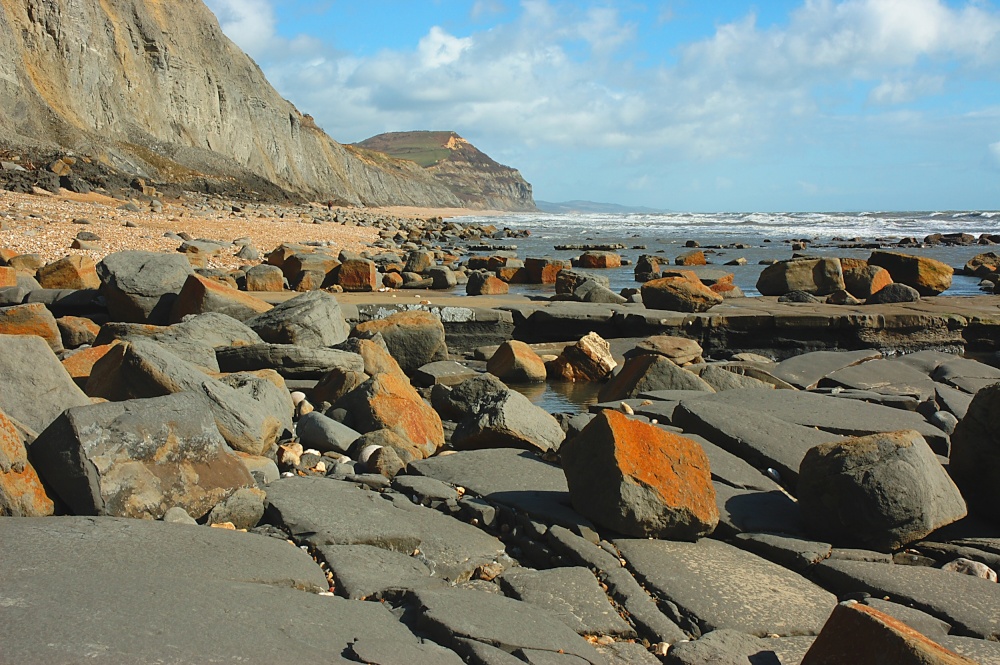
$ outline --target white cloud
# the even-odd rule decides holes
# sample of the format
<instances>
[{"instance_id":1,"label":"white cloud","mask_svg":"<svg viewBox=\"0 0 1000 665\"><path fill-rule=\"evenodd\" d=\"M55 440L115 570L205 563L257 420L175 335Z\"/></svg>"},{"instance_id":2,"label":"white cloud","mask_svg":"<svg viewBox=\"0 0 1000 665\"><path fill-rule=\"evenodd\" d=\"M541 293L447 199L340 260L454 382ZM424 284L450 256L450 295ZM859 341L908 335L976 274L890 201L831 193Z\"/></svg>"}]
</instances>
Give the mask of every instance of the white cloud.
<instances>
[{"instance_id":1,"label":"white cloud","mask_svg":"<svg viewBox=\"0 0 1000 665\"><path fill-rule=\"evenodd\" d=\"M946 79L942 76L925 76L912 80L884 80L869 93L869 101L881 105L892 105L910 102L924 96L939 93L944 87Z\"/></svg>"},{"instance_id":2,"label":"white cloud","mask_svg":"<svg viewBox=\"0 0 1000 665\"><path fill-rule=\"evenodd\" d=\"M216 16L225 34L251 56L256 57L265 53L276 38L275 32L276 20L270 0L206 0L206 3Z\"/></svg>"},{"instance_id":3,"label":"white cloud","mask_svg":"<svg viewBox=\"0 0 1000 665\"><path fill-rule=\"evenodd\" d=\"M434 26L427 35L420 40L418 50L421 64L427 68L437 68L455 63L461 57L462 53L470 48L473 42L471 38L457 38L447 33L438 26Z\"/></svg>"}]
</instances>

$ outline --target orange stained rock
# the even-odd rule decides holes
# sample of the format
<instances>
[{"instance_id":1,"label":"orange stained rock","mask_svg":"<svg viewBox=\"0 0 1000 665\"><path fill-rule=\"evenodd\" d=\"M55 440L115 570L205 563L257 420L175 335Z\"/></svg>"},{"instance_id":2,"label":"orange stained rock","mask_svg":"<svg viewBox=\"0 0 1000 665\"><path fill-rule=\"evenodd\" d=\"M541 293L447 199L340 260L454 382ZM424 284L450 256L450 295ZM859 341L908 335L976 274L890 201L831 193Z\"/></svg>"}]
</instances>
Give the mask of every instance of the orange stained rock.
<instances>
[{"instance_id":1,"label":"orange stained rock","mask_svg":"<svg viewBox=\"0 0 1000 665\"><path fill-rule=\"evenodd\" d=\"M39 517L53 515L54 504L47 495L35 470L27 460L27 453L20 435L12 422L3 411L0 411L0 516Z\"/></svg>"},{"instance_id":2,"label":"orange stained rock","mask_svg":"<svg viewBox=\"0 0 1000 665\"><path fill-rule=\"evenodd\" d=\"M109 344L88 348L77 352L69 356L60 362L74 380L78 383L85 383L88 378L95 363L102 358L113 348L121 343L120 340L115 340Z\"/></svg>"},{"instance_id":3,"label":"orange stained rock","mask_svg":"<svg viewBox=\"0 0 1000 665\"><path fill-rule=\"evenodd\" d=\"M668 506L686 506L700 519L706 522L718 521L718 512L708 459L703 449L695 441L634 419L616 411L604 410L599 417L605 418L615 440L615 459L623 475L656 491Z\"/></svg>"},{"instance_id":4,"label":"orange stained rock","mask_svg":"<svg viewBox=\"0 0 1000 665\"><path fill-rule=\"evenodd\" d=\"M415 445L425 458L429 456L444 444L444 436L442 422L436 411L424 402L421 397L404 376L393 373L382 373L373 378L375 384L373 394L369 401L372 419Z\"/></svg>"}]
</instances>

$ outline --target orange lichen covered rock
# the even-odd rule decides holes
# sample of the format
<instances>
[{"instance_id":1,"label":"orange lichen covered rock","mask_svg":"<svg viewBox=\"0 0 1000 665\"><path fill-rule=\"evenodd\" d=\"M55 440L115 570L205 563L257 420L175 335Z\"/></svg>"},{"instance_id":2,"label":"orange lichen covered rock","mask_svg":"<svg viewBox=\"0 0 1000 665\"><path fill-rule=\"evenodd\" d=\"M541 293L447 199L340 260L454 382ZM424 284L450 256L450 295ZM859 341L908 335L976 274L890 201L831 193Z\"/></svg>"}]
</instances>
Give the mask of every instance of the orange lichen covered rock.
<instances>
[{"instance_id":1,"label":"orange lichen covered rock","mask_svg":"<svg viewBox=\"0 0 1000 665\"><path fill-rule=\"evenodd\" d=\"M846 290L852 295L860 299L866 299L894 281L887 270L879 266L868 266L867 264L861 267L846 268L843 273Z\"/></svg>"},{"instance_id":2,"label":"orange lichen covered rock","mask_svg":"<svg viewBox=\"0 0 1000 665\"><path fill-rule=\"evenodd\" d=\"M722 302L723 298L704 285L700 280L681 277L666 277L645 282L641 288L642 300L646 308L695 313L703 312Z\"/></svg>"},{"instance_id":3,"label":"orange lichen covered rock","mask_svg":"<svg viewBox=\"0 0 1000 665\"><path fill-rule=\"evenodd\" d=\"M675 265L682 266L690 266L707 265L707 261L704 252L701 250L693 250L680 255L675 258Z\"/></svg>"},{"instance_id":4,"label":"orange lichen covered rock","mask_svg":"<svg viewBox=\"0 0 1000 665\"><path fill-rule=\"evenodd\" d=\"M17 273L14 268L5 266L0 268L0 288L11 288L17 286Z\"/></svg>"},{"instance_id":5,"label":"orange lichen covered rock","mask_svg":"<svg viewBox=\"0 0 1000 665\"><path fill-rule=\"evenodd\" d=\"M97 336L100 332L100 326L92 320L88 318L67 315L61 317L56 321L64 347L71 349L87 344L94 344Z\"/></svg>"},{"instance_id":6,"label":"orange lichen covered rock","mask_svg":"<svg viewBox=\"0 0 1000 665\"><path fill-rule=\"evenodd\" d=\"M616 253L608 251L588 251L581 255L579 259L579 267L587 269L597 269L616 268L621 267L621 256Z\"/></svg>"},{"instance_id":7,"label":"orange lichen covered rock","mask_svg":"<svg viewBox=\"0 0 1000 665\"><path fill-rule=\"evenodd\" d=\"M602 526L627 535L688 540L710 534L718 523L719 517L708 459L704 451L695 441L634 419L616 411L604 410L579 434L562 445L560 452L573 506L582 514Z\"/></svg>"},{"instance_id":8,"label":"orange lichen covered rock","mask_svg":"<svg viewBox=\"0 0 1000 665\"><path fill-rule=\"evenodd\" d=\"M939 294L950 288L954 271L949 265L938 260L896 252L877 250L872 253L868 261L869 265L880 266L888 270L894 282L901 283L916 289L923 296L931 296Z\"/></svg>"},{"instance_id":9,"label":"orange lichen covered rock","mask_svg":"<svg viewBox=\"0 0 1000 665\"><path fill-rule=\"evenodd\" d=\"M44 339L55 353L63 351L62 337L54 317L44 304L38 303L31 303L15 306L0 308L0 334L9 335L35 335Z\"/></svg>"},{"instance_id":10,"label":"orange lichen covered rock","mask_svg":"<svg viewBox=\"0 0 1000 665\"><path fill-rule=\"evenodd\" d=\"M425 402L405 377L394 372L382 372L373 377L339 401L336 406L345 408L351 415L350 426L363 433L383 429L391 430L420 450L423 456L428 457L444 444L444 433L440 417L434 409Z\"/></svg>"},{"instance_id":11,"label":"orange lichen covered rock","mask_svg":"<svg viewBox=\"0 0 1000 665\"><path fill-rule=\"evenodd\" d=\"M546 366L542 359L525 342L514 340L509 340L500 345L497 350L487 362L487 371L506 382L517 383L533 383L546 381Z\"/></svg>"},{"instance_id":12,"label":"orange lichen covered rock","mask_svg":"<svg viewBox=\"0 0 1000 665\"><path fill-rule=\"evenodd\" d=\"M185 315L212 312L225 314L241 321L246 320L271 309L271 305L255 297L214 280L197 275L190 275L186 280L178 296L173 305L170 318L172 322L179 322Z\"/></svg>"},{"instance_id":13,"label":"orange lichen covered rock","mask_svg":"<svg viewBox=\"0 0 1000 665\"><path fill-rule=\"evenodd\" d=\"M337 282L346 292L368 292L375 291L378 287L378 275L375 262L364 259L354 259L343 262L336 270Z\"/></svg>"},{"instance_id":14,"label":"orange lichen covered rock","mask_svg":"<svg viewBox=\"0 0 1000 665\"><path fill-rule=\"evenodd\" d=\"M975 662L949 650L895 618L871 607L851 601L837 606L801 662L805 665L838 665L845 662L854 665L880 665L884 663L892 663L896 665L970 665Z\"/></svg>"},{"instance_id":15,"label":"orange lichen covered rock","mask_svg":"<svg viewBox=\"0 0 1000 665\"><path fill-rule=\"evenodd\" d=\"M42 287L48 289L98 289L101 283L97 273L95 261L88 256L80 255L70 255L39 268L37 278Z\"/></svg>"},{"instance_id":16,"label":"orange lichen covered rock","mask_svg":"<svg viewBox=\"0 0 1000 665\"><path fill-rule=\"evenodd\" d=\"M13 423L4 412L0 410L0 516L25 517L43 517L52 515L54 510L53 502L47 495L35 470L28 461L27 454L22 437Z\"/></svg>"},{"instance_id":17,"label":"orange lichen covered rock","mask_svg":"<svg viewBox=\"0 0 1000 665\"><path fill-rule=\"evenodd\" d=\"M538 284L555 284L557 273L564 269L570 269L572 266L569 261L547 257L540 258L526 258L524 266L527 272L528 282Z\"/></svg>"},{"instance_id":18,"label":"orange lichen covered rock","mask_svg":"<svg viewBox=\"0 0 1000 665\"><path fill-rule=\"evenodd\" d=\"M72 354L61 361L62 365L77 384L83 389L90 376L93 365L113 348L122 342L114 340L111 344L87 348Z\"/></svg>"}]
</instances>

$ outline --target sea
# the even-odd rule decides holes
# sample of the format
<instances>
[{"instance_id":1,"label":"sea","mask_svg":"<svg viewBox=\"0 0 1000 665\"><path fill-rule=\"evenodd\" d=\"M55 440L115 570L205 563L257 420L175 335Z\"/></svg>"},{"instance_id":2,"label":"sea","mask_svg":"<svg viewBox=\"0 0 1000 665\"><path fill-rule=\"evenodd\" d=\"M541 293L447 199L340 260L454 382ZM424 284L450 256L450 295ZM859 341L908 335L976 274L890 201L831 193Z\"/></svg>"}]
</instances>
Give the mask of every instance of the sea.
<instances>
[{"instance_id":1,"label":"sea","mask_svg":"<svg viewBox=\"0 0 1000 665\"><path fill-rule=\"evenodd\" d=\"M515 252L519 258L548 256L569 259L583 253L581 249L555 249L562 245L624 245L615 251L633 264L617 269L595 271L609 278L612 291L638 287L632 268L641 254L657 254L672 263L675 257L691 249L686 245L692 240L705 252L708 263L734 273L734 283L748 296L760 295L755 286L764 261L787 259L793 256L792 243L805 241L807 248L796 253L812 256L830 256L868 259L874 247L931 257L959 269L978 254L1000 249L989 245L927 245L923 247L900 248L895 246L903 238L915 238L919 241L932 234L967 233L979 238L981 234L1000 235L1000 211L932 211L928 212L786 213L665 213L658 214L526 213L461 218L464 222L488 224L517 233L527 231L527 237L499 238L484 242L494 248ZM597 385L548 382L534 385L512 386L548 412L579 412L597 401ZM943 295L956 296L983 295L979 278L955 274L951 288ZM529 295L551 295L553 286L511 285L511 292ZM743 257L747 265L727 267L726 262ZM477 253L488 255L491 251L484 249Z\"/></svg>"},{"instance_id":2,"label":"sea","mask_svg":"<svg viewBox=\"0 0 1000 665\"><path fill-rule=\"evenodd\" d=\"M692 240L705 252L708 263L734 272L734 282L748 296L760 295L755 286L764 261L792 258L792 241L807 241L807 248L798 254L868 259L873 246L930 257L959 268L977 254L1000 249L985 245L937 245L918 248L895 248L902 238L915 238L920 241L930 234L968 233L978 238L981 234L1000 235L1000 211L933 211L929 212L783 213L659 213L655 214L549 213L521 213L461 218L463 222L488 224L531 233L526 237L493 239L488 245L516 252L519 258L545 256L568 259L580 255L581 249L556 250L559 245L622 245L626 248L614 250L634 264L600 272L609 278L613 291L640 286L634 281L633 266L641 254L657 254L670 261L690 248L685 245ZM944 295L980 295L979 279L956 274L951 288ZM516 285L511 292L548 292L551 287ZM725 266L727 262L740 258L746 259L745 266Z\"/></svg>"}]
</instances>

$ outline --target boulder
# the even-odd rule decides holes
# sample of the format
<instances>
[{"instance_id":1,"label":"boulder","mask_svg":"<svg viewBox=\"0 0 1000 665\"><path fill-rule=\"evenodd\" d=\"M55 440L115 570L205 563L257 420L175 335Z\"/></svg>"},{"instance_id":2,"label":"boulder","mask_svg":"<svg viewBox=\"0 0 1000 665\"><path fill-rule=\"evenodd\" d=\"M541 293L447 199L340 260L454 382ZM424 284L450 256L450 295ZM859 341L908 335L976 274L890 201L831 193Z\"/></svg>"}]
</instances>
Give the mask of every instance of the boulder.
<instances>
[{"instance_id":1,"label":"boulder","mask_svg":"<svg viewBox=\"0 0 1000 665\"><path fill-rule=\"evenodd\" d=\"M477 376L480 372L460 362L449 360L443 360L426 364L416 369L413 373L412 384L419 387L430 387L436 385L445 385L449 386L456 385L470 378Z\"/></svg>"},{"instance_id":2,"label":"boulder","mask_svg":"<svg viewBox=\"0 0 1000 665\"><path fill-rule=\"evenodd\" d=\"M66 349L74 349L80 346L93 344L100 330L100 326L90 319L76 316L63 316L55 320L60 333L63 345Z\"/></svg>"},{"instance_id":3,"label":"boulder","mask_svg":"<svg viewBox=\"0 0 1000 665\"><path fill-rule=\"evenodd\" d=\"M188 392L159 398L97 404L68 409L38 436L29 449L30 458L44 479L75 514L160 519L170 507L182 507L190 516L201 517L239 488L254 486L253 478L219 433L209 405L203 396Z\"/></svg>"},{"instance_id":4,"label":"boulder","mask_svg":"<svg viewBox=\"0 0 1000 665\"><path fill-rule=\"evenodd\" d=\"M888 270L894 282L901 283L916 289L921 296L931 296L940 294L950 288L952 282L953 270L950 266L940 261L926 257L880 250L875 250L867 261L871 265L880 266Z\"/></svg>"},{"instance_id":5,"label":"boulder","mask_svg":"<svg viewBox=\"0 0 1000 665\"><path fill-rule=\"evenodd\" d=\"M972 665L975 661L960 656L943 647L899 620L874 608L850 600L836 607L802 661L802 665L838 665L843 662L861 665L879 665L883 663L892 663L898 665Z\"/></svg>"},{"instance_id":6,"label":"boulder","mask_svg":"<svg viewBox=\"0 0 1000 665\"><path fill-rule=\"evenodd\" d=\"M534 405L520 393L509 389L491 374L485 374L462 383L454 389L460 395L466 392L476 394L475 398L469 401L465 417L461 419L451 439L452 445L457 449L474 449L504 447L522 448L544 452L558 449L565 435L555 418L543 409Z\"/></svg>"},{"instance_id":7,"label":"boulder","mask_svg":"<svg viewBox=\"0 0 1000 665\"><path fill-rule=\"evenodd\" d=\"M263 341L273 344L291 344L307 347L323 347L334 346L346 340L350 331L338 301L332 294L321 291L312 291L290 299L261 314L249 319L244 322L259 335Z\"/></svg>"},{"instance_id":8,"label":"boulder","mask_svg":"<svg viewBox=\"0 0 1000 665\"><path fill-rule=\"evenodd\" d=\"M34 468L30 463L21 433L2 410L0 410L0 517L44 517L52 515L54 511L54 504L47 494Z\"/></svg>"},{"instance_id":9,"label":"boulder","mask_svg":"<svg viewBox=\"0 0 1000 665\"><path fill-rule=\"evenodd\" d=\"M658 355L666 357L679 366L702 362L703 349L697 341L688 338L666 335L656 335L642 340L634 347L625 353L625 358L628 359L638 355Z\"/></svg>"},{"instance_id":10,"label":"boulder","mask_svg":"<svg viewBox=\"0 0 1000 665\"><path fill-rule=\"evenodd\" d=\"M544 362L526 343L515 340L510 340L501 344L487 362L486 368L488 372L509 383L536 383L546 381L546 367Z\"/></svg>"},{"instance_id":11,"label":"boulder","mask_svg":"<svg viewBox=\"0 0 1000 665\"><path fill-rule=\"evenodd\" d=\"M366 259L351 259L342 263L336 270L336 283L347 292L369 292L376 291L379 286L377 267L373 261Z\"/></svg>"},{"instance_id":12,"label":"boulder","mask_svg":"<svg viewBox=\"0 0 1000 665\"><path fill-rule=\"evenodd\" d=\"M637 397L641 393L662 390L693 390L712 393L716 392L710 385L693 373L680 368L668 358L658 355L639 355L626 360L620 371L609 380L599 392L598 399L602 402L610 402Z\"/></svg>"},{"instance_id":13,"label":"boulder","mask_svg":"<svg viewBox=\"0 0 1000 665\"><path fill-rule=\"evenodd\" d=\"M764 268L759 277L756 286L761 294L767 296L780 296L793 291L803 291L815 295L826 295L845 288L844 278L839 258L808 258L780 261Z\"/></svg>"},{"instance_id":14,"label":"boulder","mask_svg":"<svg viewBox=\"0 0 1000 665\"><path fill-rule=\"evenodd\" d=\"M283 292L285 281L284 275L279 267L266 264L262 264L251 267L246 273L246 290L252 292Z\"/></svg>"},{"instance_id":15,"label":"boulder","mask_svg":"<svg viewBox=\"0 0 1000 665\"><path fill-rule=\"evenodd\" d=\"M857 299L865 300L886 286L892 283L892 278L887 270L879 266L867 265L860 267L843 269L845 289Z\"/></svg>"},{"instance_id":16,"label":"boulder","mask_svg":"<svg viewBox=\"0 0 1000 665\"><path fill-rule=\"evenodd\" d=\"M866 299L865 304L871 305L878 304L888 304L914 302L919 301L921 296L918 290L910 286L900 283L891 283L883 287Z\"/></svg>"},{"instance_id":17,"label":"boulder","mask_svg":"<svg viewBox=\"0 0 1000 665\"><path fill-rule=\"evenodd\" d=\"M86 386L92 371L94 364L110 351L112 347L120 343L117 339L109 345L94 346L79 350L63 358L61 363L74 382L82 388Z\"/></svg>"},{"instance_id":18,"label":"boulder","mask_svg":"<svg viewBox=\"0 0 1000 665\"><path fill-rule=\"evenodd\" d=\"M369 379L335 403L335 407L344 409L350 414L346 424L361 433L388 428L418 448L423 456L428 457L444 444L444 434L441 420L436 411L427 404L405 378L393 373L380 373Z\"/></svg>"},{"instance_id":19,"label":"boulder","mask_svg":"<svg viewBox=\"0 0 1000 665\"><path fill-rule=\"evenodd\" d=\"M480 295L498 295L507 294L509 291L508 283L494 275L477 271L469 273L466 288L466 293L471 296Z\"/></svg>"},{"instance_id":20,"label":"boulder","mask_svg":"<svg viewBox=\"0 0 1000 665\"><path fill-rule=\"evenodd\" d=\"M406 262L402 272L410 272L420 274L426 274L436 263L434 253L428 250L412 250L407 256Z\"/></svg>"},{"instance_id":21,"label":"boulder","mask_svg":"<svg viewBox=\"0 0 1000 665\"><path fill-rule=\"evenodd\" d=\"M800 465L798 495L804 517L815 531L835 544L858 544L880 551L893 551L965 516L967 511L961 495L925 441L916 431L906 430L878 434L819 445L809 450Z\"/></svg>"},{"instance_id":22,"label":"boulder","mask_svg":"<svg viewBox=\"0 0 1000 665\"><path fill-rule=\"evenodd\" d=\"M558 357L545 365L549 377L556 380L575 382L594 382L606 380L617 365L610 351L610 344L594 332L590 332L573 345L565 347Z\"/></svg>"},{"instance_id":23,"label":"boulder","mask_svg":"<svg viewBox=\"0 0 1000 665\"><path fill-rule=\"evenodd\" d=\"M565 442L560 451L572 501L575 508L598 524L620 533L633 536L689 540L710 534L718 523L719 515L707 456L696 442L610 410L603 410L575 437Z\"/></svg>"},{"instance_id":24,"label":"boulder","mask_svg":"<svg viewBox=\"0 0 1000 665\"><path fill-rule=\"evenodd\" d=\"M101 282L101 292L105 296L109 312L113 320L129 322L163 324L167 323L173 303L188 277L194 273L191 265L183 255L140 251L124 251L108 255L96 266Z\"/></svg>"},{"instance_id":25,"label":"boulder","mask_svg":"<svg viewBox=\"0 0 1000 665\"><path fill-rule=\"evenodd\" d=\"M76 384L45 341L35 335L0 335L0 408L12 419L36 433L46 428L64 409L91 403L87 396Z\"/></svg>"},{"instance_id":26,"label":"boulder","mask_svg":"<svg viewBox=\"0 0 1000 665\"><path fill-rule=\"evenodd\" d=\"M272 308L270 304L215 280L196 275L189 275L171 308L170 323L180 322L185 316L210 312L224 314L240 321L245 321Z\"/></svg>"},{"instance_id":27,"label":"boulder","mask_svg":"<svg viewBox=\"0 0 1000 665\"><path fill-rule=\"evenodd\" d=\"M704 252L701 250L696 249L684 253L676 257L673 263L678 266L692 266L707 265L707 261Z\"/></svg>"},{"instance_id":28,"label":"boulder","mask_svg":"<svg viewBox=\"0 0 1000 665\"><path fill-rule=\"evenodd\" d=\"M264 501L266 497L265 492L257 487L241 487L213 507L206 520L207 525L228 524L238 529L251 529L257 526L263 516L265 509Z\"/></svg>"},{"instance_id":29,"label":"boulder","mask_svg":"<svg viewBox=\"0 0 1000 665\"><path fill-rule=\"evenodd\" d=\"M612 304L623 304L629 301L625 298L592 279L587 279L578 286L572 293L572 298L581 302L586 302Z\"/></svg>"},{"instance_id":30,"label":"boulder","mask_svg":"<svg viewBox=\"0 0 1000 665\"><path fill-rule=\"evenodd\" d=\"M290 344L252 344L243 346L221 347L215 351L221 372L255 371L262 369L273 369L286 379L319 379L333 370L360 371L364 365L357 354L332 348L322 347L315 348Z\"/></svg>"},{"instance_id":31,"label":"boulder","mask_svg":"<svg viewBox=\"0 0 1000 665\"><path fill-rule=\"evenodd\" d=\"M55 318L45 305L38 303L31 303L0 308L0 335L12 335L37 336L45 341L54 353L58 353L64 350L61 334Z\"/></svg>"},{"instance_id":32,"label":"boulder","mask_svg":"<svg viewBox=\"0 0 1000 665\"><path fill-rule=\"evenodd\" d=\"M350 334L355 337L366 337L380 332L390 353L404 371L409 373L423 365L435 361L448 359L448 349L446 344L444 327L440 319L431 313L423 310L414 310L395 313L383 319L377 319L358 324Z\"/></svg>"},{"instance_id":33,"label":"boulder","mask_svg":"<svg viewBox=\"0 0 1000 665\"><path fill-rule=\"evenodd\" d=\"M534 258L530 257L525 259L524 268L527 274L528 282L535 284L555 284L558 273L562 270L572 268L571 262L565 260L548 257Z\"/></svg>"},{"instance_id":34,"label":"boulder","mask_svg":"<svg viewBox=\"0 0 1000 665\"><path fill-rule=\"evenodd\" d=\"M587 269L608 269L621 267L622 264L620 255L610 251L587 251L582 254L579 259L579 267Z\"/></svg>"},{"instance_id":35,"label":"boulder","mask_svg":"<svg viewBox=\"0 0 1000 665\"><path fill-rule=\"evenodd\" d=\"M997 490L1000 485L1000 383L978 390L965 415L959 422L951 437L952 447L949 471L962 492L971 510L987 519L1000 523L1000 494Z\"/></svg>"},{"instance_id":36,"label":"boulder","mask_svg":"<svg viewBox=\"0 0 1000 665\"><path fill-rule=\"evenodd\" d=\"M666 277L645 282L641 288L641 294L643 305L647 308L696 313L703 312L722 302L723 298L704 285L700 280L681 277Z\"/></svg>"},{"instance_id":37,"label":"boulder","mask_svg":"<svg viewBox=\"0 0 1000 665\"><path fill-rule=\"evenodd\" d=\"M17 272L13 267L3 266L0 269L0 288L16 288L18 284L17 281Z\"/></svg>"},{"instance_id":38,"label":"boulder","mask_svg":"<svg viewBox=\"0 0 1000 665\"><path fill-rule=\"evenodd\" d=\"M428 276L432 279L432 284L431 288L439 290L454 288L458 283L458 279L456 273L449 268L444 266L434 266L427 271Z\"/></svg>"},{"instance_id":39,"label":"boulder","mask_svg":"<svg viewBox=\"0 0 1000 665\"><path fill-rule=\"evenodd\" d=\"M91 257L83 255L70 255L39 268L36 277L40 285L46 289L96 289L100 287L101 283L97 273L96 264Z\"/></svg>"}]
</instances>

